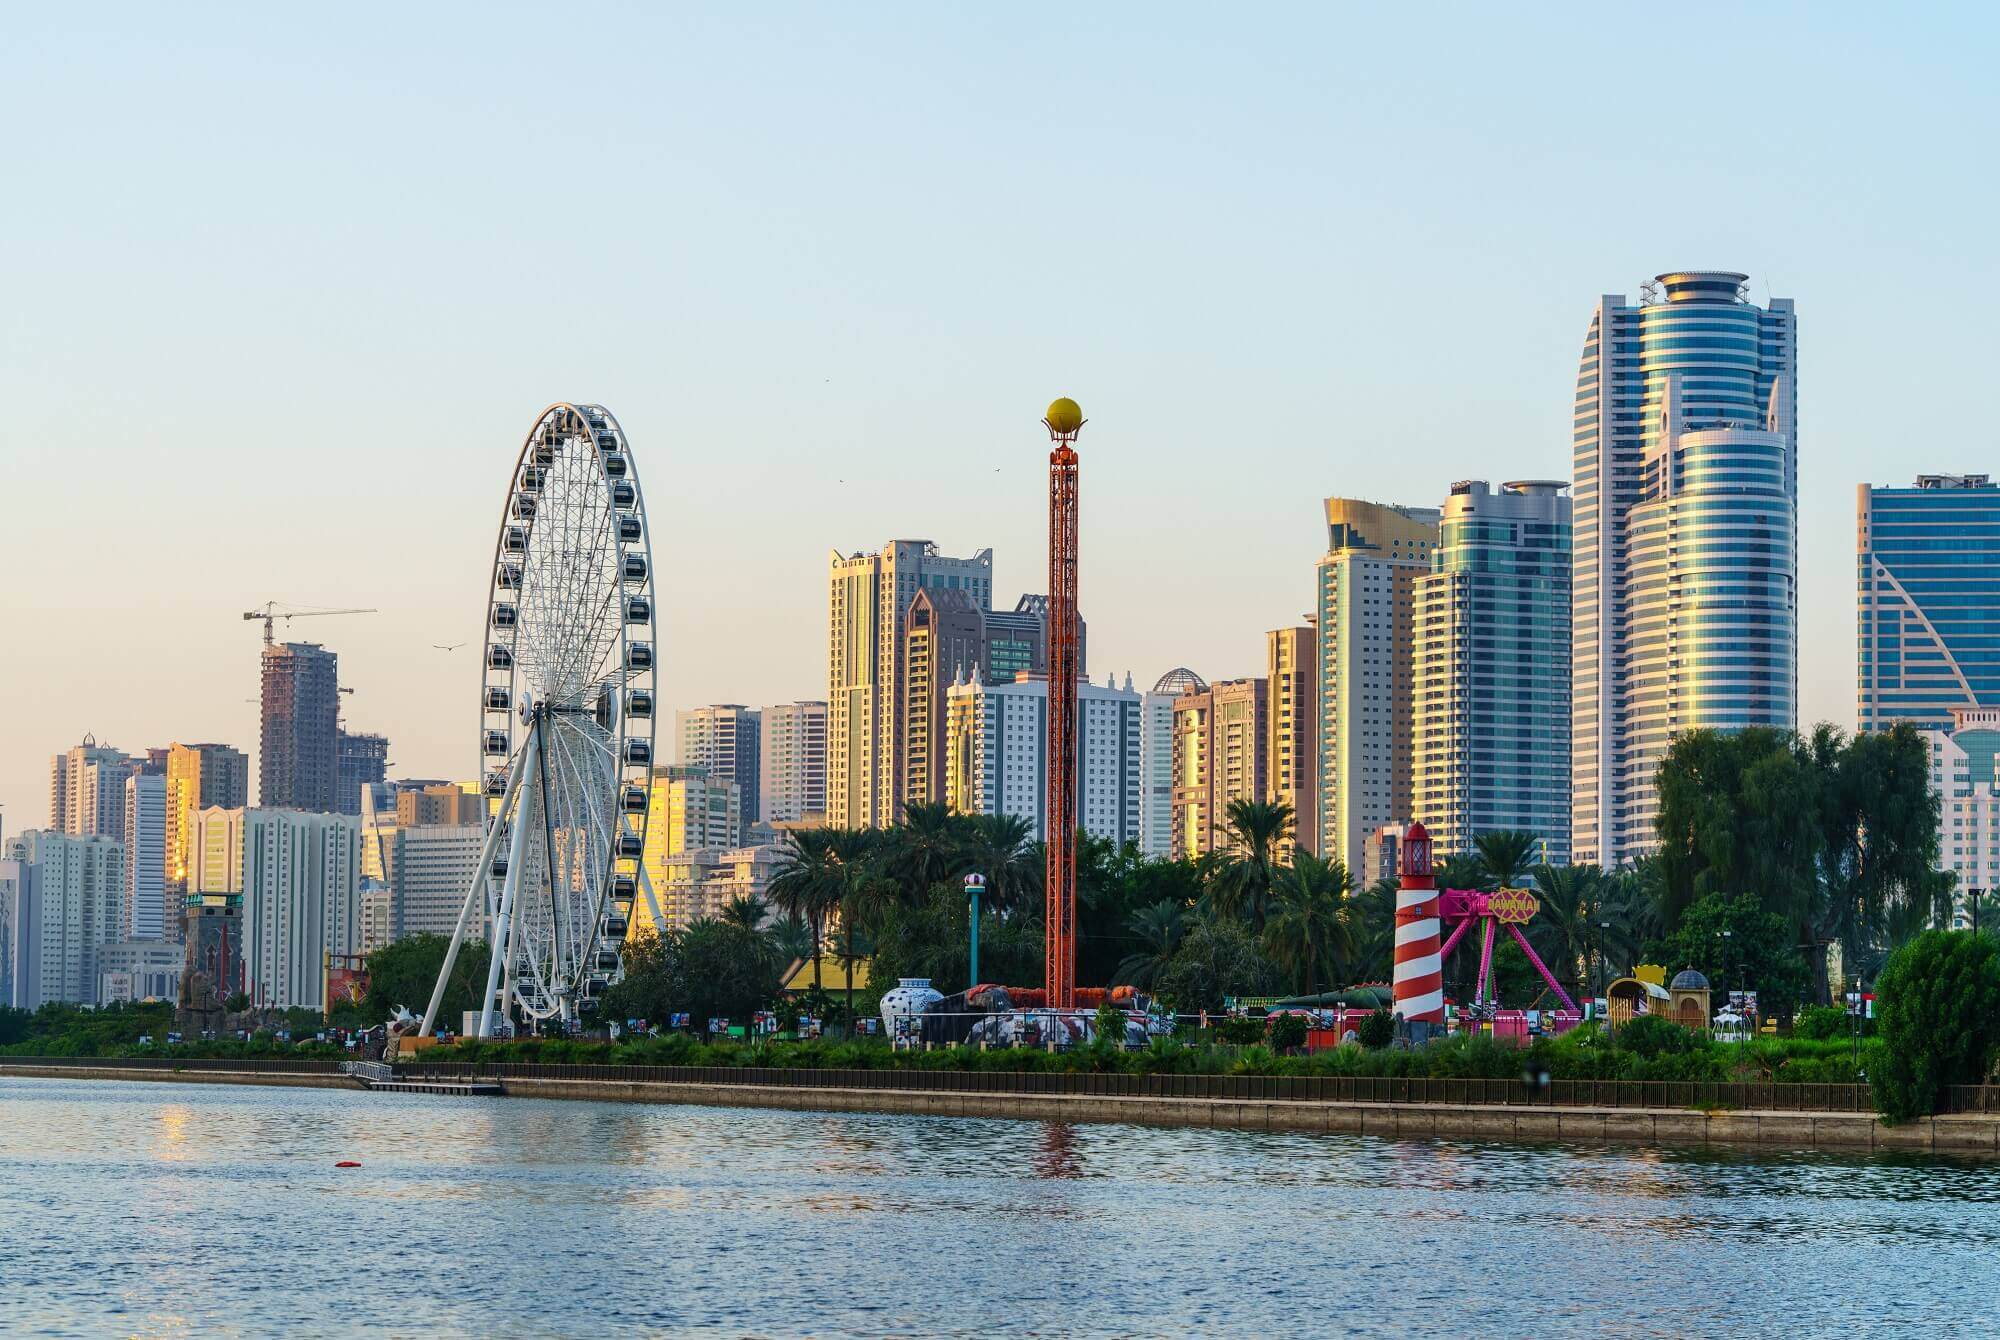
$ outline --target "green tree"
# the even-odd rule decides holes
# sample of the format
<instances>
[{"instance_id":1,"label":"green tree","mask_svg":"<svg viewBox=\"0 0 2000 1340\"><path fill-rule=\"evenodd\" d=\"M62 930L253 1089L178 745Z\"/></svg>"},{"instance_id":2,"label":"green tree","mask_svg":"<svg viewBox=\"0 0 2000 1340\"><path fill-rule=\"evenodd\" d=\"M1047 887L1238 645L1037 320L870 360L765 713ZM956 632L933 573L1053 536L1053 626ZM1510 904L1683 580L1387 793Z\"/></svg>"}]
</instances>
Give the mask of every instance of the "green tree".
<instances>
[{"instance_id":1,"label":"green tree","mask_svg":"<svg viewBox=\"0 0 2000 1340\"><path fill-rule=\"evenodd\" d=\"M1354 974L1363 981L1389 982L1392 977L1396 901L1399 884L1397 879L1384 877L1351 897L1346 916L1354 943L1353 954Z\"/></svg>"},{"instance_id":2,"label":"green tree","mask_svg":"<svg viewBox=\"0 0 2000 1340\"><path fill-rule=\"evenodd\" d=\"M1031 824L1008 813L968 816L963 871L976 871L985 877L986 887L983 901L995 911L1027 912L1039 905L1042 897L1046 863L1041 844L1033 840Z\"/></svg>"},{"instance_id":3,"label":"green tree","mask_svg":"<svg viewBox=\"0 0 2000 1340\"><path fill-rule=\"evenodd\" d=\"M763 898L754 893L733 896L724 908L720 919L754 933L762 931L769 912L769 907Z\"/></svg>"},{"instance_id":4,"label":"green tree","mask_svg":"<svg viewBox=\"0 0 2000 1340\"><path fill-rule=\"evenodd\" d=\"M1895 936L1938 914L1950 887L1936 872L1938 800L1928 787L1928 747L1907 723L1851 739L1824 723L1808 739L1763 727L1731 732L1698 729L1678 736L1658 772L1661 897L1664 926L1670 932L1694 900L1717 891L1754 891L1763 906L1786 919L1811 972L1818 1000L1832 999L1822 946L1837 938L1861 963Z\"/></svg>"},{"instance_id":5,"label":"green tree","mask_svg":"<svg viewBox=\"0 0 2000 1340\"><path fill-rule=\"evenodd\" d=\"M1984 935L1932 930L1916 937L1892 955L1877 984L1878 1028L1886 1049L1886 1067L1872 1078L1877 1107L1886 1120L1898 1122L1935 1113L1945 1085L1983 1083L1991 1072L2000 1042L2000 944Z\"/></svg>"},{"instance_id":6,"label":"green tree","mask_svg":"<svg viewBox=\"0 0 2000 1340\"><path fill-rule=\"evenodd\" d=\"M431 933L409 935L371 952L366 958L368 986L361 1009L368 1025L383 1023L399 1005L420 1017L425 1011L449 947L449 937ZM488 973L489 953L483 941L468 940L461 944L434 1025L456 1031L465 1012L481 1008Z\"/></svg>"},{"instance_id":7,"label":"green tree","mask_svg":"<svg viewBox=\"0 0 2000 1340\"><path fill-rule=\"evenodd\" d=\"M624 976L605 993L605 1014L614 1019L641 1018L660 1025L674 1012L687 1012L697 1028L718 1017L741 1022L774 1001L779 986L771 955L756 933L734 923L705 918L661 936L649 928L629 938L623 952Z\"/></svg>"},{"instance_id":8,"label":"green tree","mask_svg":"<svg viewBox=\"0 0 2000 1340\"><path fill-rule=\"evenodd\" d=\"M1293 809L1289 804L1244 800L1230 801L1225 817L1222 860L1211 891L1211 902L1218 912L1244 922L1254 932L1262 932L1272 892L1282 868L1279 858L1280 845L1293 826Z\"/></svg>"},{"instance_id":9,"label":"green tree","mask_svg":"<svg viewBox=\"0 0 2000 1340\"><path fill-rule=\"evenodd\" d=\"M1156 992L1182 1012L1222 1009L1224 997L1267 996L1279 990L1282 978L1279 969L1264 955L1247 929L1239 923L1224 917L1201 919L1188 929L1168 966L1158 979Z\"/></svg>"},{"instance_id":10,"label":"green tree","mask_svg":"<svg viewBox=\"0 0 2000 1340\"><path fill-rule=\"evenodd\" d=\"M822 991L822 963L828 918L838 906L844 891L844 876L838 854L843 829L791 830L787 835L787 844L768 888L769 897L780 910L809 927L814 991Z\"/></svg>"},{"instance_id":11,"label":"green tree","mask_svg":"<svg viewBox=\"0 0 2000 1340\"><path fill-rule=\"evenodd\" d=\"M915 907L895 905L873 929L872 979L886 985L902 977L922 977L947 994L972 986L968 979L970 906L958 884L946 880L934 885L926 901ZM984 981L1018 985L1039 984L1043 978L1043 938L1040 918L1032 915L1005 915L984 909L981 920L981 975Z\"/></svg>"},{"instance_id":12,"label":"green tree","mask_svg":"<svg viewBox=\"0 0 2000 1340\"><path fill-rule=\"evenodd\" d=\"M1760 1010L1765 1016L1788 1017L1811 993L1811 974L1785 918L1762 907L1754 894L1715 894L1704 895L1687 909L1676 931L1647 945L1646 958L1667 968L1670 975L1689 966L1704 974L1717 995L1730 990L1753 990L1758 993Z\"/></svg>"},{"instance_id":13,"label":"green tree","mask_svg":"<svg viewBox=\"0 0 2000 1340\"><path fill-rule=\"evenodd\" d=\"M1326 972L1340 973L1351 958L1355 943L1346 916L1348 894L1352 881L1346 865L1300 851L1290 867L1281 869L1262 939L1265 952L1276 963L1291 973L1294 990L1304 994L1317 993Z\"/></svg>"},{"instance_id":14,"label":"green tree","mask_svg":"<svg viewBox=\"0 0 2000 1340\"><path fill-rule=\"evenodd\" d=\"M934 884L963 876L969 868L970 840L966 818L954 814L946 803L910 805L906 808L902 824L889 832L884 861L886 872L896 881L899 898L912 905L923 901Z\"/></svg>"},{"instance_id":15,"label":"green tree","mask_svg":"<svg viewBox=\"0 0 2000 1340\"><path fill-rule=\"evenodd\" d=\"M1473 841L1483 879L1482 888L1520 887L1534 861L1541 840L1533 833L1516 830L1491 830L1477 835Z\"/></svg>"},{"instance_id":16,"label":"green tree","mask_svg":"<svg viewBox=\"0 0 2000 1340\"><path fill-rule=\"evenodd\" d=\"M1114 983L1131 985L1150 992L1170 964L1182 937L1185 908L1172 900L1162 899L1133 912L1128 924L1135 947L1119 964L1112 978Z\"/></svg>"},{"instance_id":17,"label":"green tree","mask_svg":"<svg viewBox=\"0 0 2000 1340\"><path fill-rule=\"evenodd\" d=\"M785 914L770 923L765 929L766 938L772 947L775 961L783 968L787 969L793 964L807 959L812 955L814 942L810 926L800 917L794 914Z\"/></svg>"}]
</instances>

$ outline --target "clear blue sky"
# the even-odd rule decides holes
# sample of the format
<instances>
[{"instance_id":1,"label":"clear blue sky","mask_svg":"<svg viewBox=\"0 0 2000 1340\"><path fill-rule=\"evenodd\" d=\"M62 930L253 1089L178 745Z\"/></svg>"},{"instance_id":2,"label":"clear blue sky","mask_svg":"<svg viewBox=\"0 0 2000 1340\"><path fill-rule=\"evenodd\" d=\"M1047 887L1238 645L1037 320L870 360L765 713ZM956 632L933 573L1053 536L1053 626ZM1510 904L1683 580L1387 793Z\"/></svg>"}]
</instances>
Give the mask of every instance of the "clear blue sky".
<instances>
[{"instance_id":1,"label":"clear blue sky","mask_svg":"<svg viewBox=\"0 0 2000 1340\"><path fill-rule=\"evenodd\" d=\"M45 821L45 757L89 732L131 750L177 738L254 743L257 632L236 615L264 600L381 607L381 615L294 625L340 651L350 726L387 732L404 775L469 775L475 765L474 653L430 647L478 637L493 528L518 440L543 403L577 397L611 405L633 436L657 530L670 705L822 696L826 552L922 535L957 553L993 546L999 598L1043 587L1043 404L1066 392L1085 405L1083 602L1095 671L1256 673L1264 632L1308 609L1324 494L1435 505L1457 477L1566 476L1574 366L1592 302L1672 267L1736 268L1799 305L1805 715L1852 725L1853 487L1934 470L1990 469L1995 106L1987 12L1812 7L1134 6L25 7L9 13L0 152L0 791L9 830Z\"/></svg>"}]
</instances>

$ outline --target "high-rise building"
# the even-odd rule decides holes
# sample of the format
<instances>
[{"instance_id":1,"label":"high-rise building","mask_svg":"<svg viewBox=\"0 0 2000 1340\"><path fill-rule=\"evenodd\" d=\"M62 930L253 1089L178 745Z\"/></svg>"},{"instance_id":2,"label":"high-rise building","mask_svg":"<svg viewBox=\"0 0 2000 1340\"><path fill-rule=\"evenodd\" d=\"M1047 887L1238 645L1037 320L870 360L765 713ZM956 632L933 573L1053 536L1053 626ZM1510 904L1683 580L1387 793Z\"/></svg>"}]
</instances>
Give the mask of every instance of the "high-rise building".
<instances>
[{"instance_id":1,"label":"high-rise building","mask_svg":"<svg viewBox=\"0 0 2000 1340\"><path fill-rule=\"evenodd\" d=\"M816 701L799 701L763 708L760 759L760 821L767 823L795 823L810 815L823 815L826 808L827 761L827 703Z\"/></svg>"},{"instance_id":2,"label":"high-rise building","mask_svg":"<svg viewBox=\"0 0 2000 1340\"><path fill-rule=\"evenodd\" d=\"M83 743L51 759L50 831L75 836L101 836L121 840L124 832L123 805L126 779L137 769L140 761L114 748L98 745L93 735L86 735Z\"/></svg>"},{"instance_id":3,"label":"high-rise building","mask_svg":"<svg viewBox=\"0 0 2000 1340\"><path fill-rule=\"evenodd\" d=\"M1922 729L1929 753L1929 790L1939 798L1939 867L1956 875L1955 900L1968 907L1972 899L2000 891L2000 707L1956 707L1951 710L1949 730Z\"/></svg>"},{"instance_id":4,"label":"high-rise building","mask_svg":"<svg viewBox=\"0 0 2000 1340\"><path fill-rule=\"evenodd\" d=\"M166 885L166 777L159 773L143 772L129 775L125 783L123 840L126 850L121 938L128 941L177 939L178 909L169 907Z\"/></svg>"},{"instance_id":5,"label":"high-rise building","mask_svg":"<svg viewBox=\"0 0 2000 1340\"><path fill-rule=\"evenodd\" d=\"M901 808L907 614L916 594L923 589L964 590L984 613L992 607L992 553L988 548L967 559L945 557L930 540L898 540L876 553L832 554L829 569L827 749L828 753L827 820L838 827L878 827L896 823Z\"/></svg>"},{"instance_id":6,"label":"high-rise building","mask_svg":"<svg viewBox=\"0 0 2000 1340\"><path fill-rule=\"evenodd\" d=\"M1328 551L1317 564L1318 683L1317 854L1358 871L1365 863L1364 845L1370 831L1409 818L1412 804L1411 751L1414 721L1412 659L1415 581L1429 569L1440 514L1437 509L1386 505L1344 498L1327 498Z\"/></svg>"},{"instance_id":7,"label":"high-rise building","mask_svg":"<svg viewBox=\"0 0 2000 1340\"><path fill-rule=\"evenodd\" d=\"M486 816L486 801L477 787L438 781L416 782L400 781L387 788L393 792L394 822L401 827L483 824Z\"/></svg>"},{"instance_id":8,"label":"high-rise building","mask_svg":"<svg viewBox=\"0 0 2000 1340\"><path fill-rule=\"evenodd\" d=\"M426 933L450 936L454 931L459 911L478 869L478 859L484 839L484 826L475 824L398 827L388 845L387 862L392 898L391 926L393 938Z\"/></svg>"},{"instance_id":9,"label":"high-rise building","mask_svg":"<svg viewBox=\"0 0 2000 1340\"><path fill-rule=\"evenodd\" d=\"M1782 423L1790 397L1777 391L1771 427L1763 430L1691 415L1681 405L1682 374L1669 374L1660 410L1662 429L1648 446L1642 492L1626 516L1626 587L1629 634L1625 660L1621 862L1656 846L1657 770L1678 734L1695 729L1737 730L1758 725L1791 732L1797 725L1797 604L1795 520L1789 433Z\"/></svg>"},{"instance_id":10,"label":"high-rise building","mask_svg":"<svg viewBox=\"0 0 2000 1340\"><path fill-rule=\"evenodd\" d=\"M1144 855L1158 859L1170 858L1174 849L1174 702L1182 693L1206 693L1209 685L1191 670L1179 667L1164 674L1141 700L1141 827L1140 847Z\"/></svg>"},{"instance_id":11,"label":"high-rise building","mask_svg":"<svg viewBox=\"0 0 2000 1340\"><path fill-rule=\"evenodd\" d=\"M172 911L165 931L171 938L180 938L180 901L190 888L191 850L195 816L207 808L240 809L249 806L248 755L223 743L174 744L169 747L166 760L165 827L165 888Z\"/></svg>"},{"instance_id":12,"label":"high-rise building","mask_svg":"<svg viewBox=\"0 0 2000 1340\"><path fill-rule=\"evenodd\" d=\"M1268 796L1268 681L1260 677L1214 682L1203 691L1182 693L1173 701L1172 855L1178 859L1191 859L1228 847L1229 808L1237 801L1259 802Z\"/></svg>"},{"instance_id":13,"label":"high-rise building","mask_svg":"<svg viewBox=\"0 0 2000 1340\"><path fill-rule=\"evenodd\" d=\"M711 777L732 780L737 787L745 824L760 819L761 737L761 712L736 704L718 704L677 712L678 764L701 768Z\"/></svg>"},{"instance_id":14,"label":"high-rise building","mask_svg":"<svg viewBox=\"0 0 2000 1340\"><path fill-rule=\"evenodd\" d=\"M970 679L951 686L947 696L945 799L958 814L1010 814L1030 823L1037 838L1044 838L1048 773L1048 681L1025 677L1003 684ZM1132 687L1099 686L1078 682L1077 819L1083 831L1121 846L1140 841L1141 697Z\"/></svg>"},{"instance_id":15,"label":"high-rise building","mask_svg":"<svg viewBox=\"0 0 2000 1340\"><path fill-rule=\"evenodd\" d=\"M243 889L243 856L247 807L210 807L196 812L189 845L188 891L190 906L199 894L240 895Z\"/></svg>"},{"instance_id":16,"label":"high-rise building","mask_svg":"<svg viewBox=\"0 0 2000 1340\"><path fill-rule=\"evenodd\" d=\"M1918 475L1914 487L1859 487L1857 491L1858 601L1857 723L1860 731L1876 730L1902 720L1933 731L1951 728L1954 708L2000 708L2000 656L1993 641L2000 619L2000 490L1987 475Z\"/></svg>"},{"instance_id":17,"label":"high-rise building","mask_svg":"<svg viewBox=\"0 0 2000 1340\"><path fill-rule=\"evenodd\" d=\"M951 588L925 589L912 598L905 625L903 753L902 768L905 806L941 803L945 800L945 725L947 692L953 685L983 679L988 661L987 616L968 590Z\"/></svg>"},{"instance_id":18,"label":"high-rise building","mask_svg":"<svg viewBox=\"0 0 2000 1340\"><path fill-rule=\"evenodd\" d=\"M253 808L240 814L241 849L237 858L242 904L242 938L247 986L253 1005L325 1009L327 956L357 954L361 935L360 880L360 822L355 816ZM204 824L218 811L206 811L201 818Z\"/></svg>"},{"instance_id":19,"label":"high-rise building","mask_svg":"<svg viewBox=\"0 0 2000 1340\"><path fill-rule=\"evenodd\" d=\"M1454 483L1444 509L1430 572L1415 581L1413 806L1439 857L1471 853L1478 834L1501 829L1531 832L1543 839L1538 858L1553 864L1567 864L1570 796L1568 736L1570 727L1569 674L1571 507L1563 481L1509 481L1495 494L1485 480Z\"/></svg>"},{"instance_id":20,"label":"high-rise building","mask_svg":"<svg viewBox=\"0 0 2000 1340\"><path fill-rule=\"evenodd\" d=\"M991 611L986 614L986 676L990 683L1012 683L1023 674L1047 674L1049 598L1046 594L1030 593L1019 597L1013 610ZM1088 675L1087 622L1079 614L1077 621L1077 646L1079 675Z\"/></svg>"},{"instance_id":21,"label":"high-rise building","mask_svg":"<svg viewBox=\"0 0 2000 1340\"><path fill-rule=\"evenodd\" d=\"M694 872L690 862L706 862L717 852L743 846L743 828L740 793L733 779L710 777L703 769L675 765L653 769L650 782L650 804L643 856L645 872L668 928L682 927L699 915L670 896L670 890L688 890L707 877ZM633 930L653 926L651 911L643 894L634 904Z\"/></svg>"},{"instance_id":22,"label":"high-rise building","mask_svg":"<svg viewBox=\"0 0 2000 1340\"><path fill-rule=\"evenodd\" d=\"M120 838L27 830L16 839L0 876L10 892L8 956L12 1006L31 1010L51 1002L97 1004L97 951L122 937L125 848Z\"/></svg>"},{"instance_id":23,"label":"high-rise building","mask_svg":"<svg viewBox=\"0 0 2000 1340\"><path fill-rule=\"evenodd\" d=\"M1775 299L1764 309L1749 302L1745 275L1732 272L1684 271L1658 275L1633 306L1621 295L1604 295L1592 315L1579 367L1573 421L1574 547L1572 617L1572 851L1574 859L1619 867L1654 847L1651 799L1659 741L1691 726L1790 723L1791 660L1769 648L1769 608L1795 570L1796 317L1791 299ZM1748 583L1743 593L1709 587L1671 600L1662 594L1686 577L1675 565L1696 553L1650 552L1645 577L1652 585L1643 635L1637 610L1634 511L1643 507L1650 532L1690 538L1694 524L1760 532L1745 545L1782 547L1782 553L1739 552L1732 564ZM1783 437L1778 456L1769 454L1774 443L1701 439L1673 448L1672 469L1661 466L1669 445L1691 426L1721 425ZM1685 718L1667 704L1676 681L1686 708L1697 677L1704 695L1721 687L1733 704L1713 718L1704 710ZM1688 646L1656 641L1651 666L1634 665L1647 640L1669 634L1710 638L1696 675ZM1756 481L1738 495L1728 477L1746 457ZM1678 412L1665 415L1670 380L1678 379ZM1646 728L1639 728L1635 693L1648 694ZM1684 483L1698 486L1699 502L1674 497ZM1781 476L1774 509L1767 476L1774 465ZM1731 605L1741 593L1758 604L1755 613ZM1710 583L1729 584L1721 569L1709 568ZM1725 648L1725 643L1756 643L1757 650ZM1750 622L1749 637L1730 625Z\"/></svg>"},{"instance_id":24,"label":"high-rise building","mask_svg":"<svg viewBox=\"0 0 2000 1340\"><path fill-rule=\"evenodd\" d=\"M262 653L262 697L259 766L259 804L266 809L287 808L316 812L335 812L339 788L337 655L316 644L288 643L266 646Z\"/></svg>"},{"instance_id":25,"label":"high-rise building","mask_svg":"<svg viewBox=\"0 0 2000 1340\"><path fill-rule=\"evenodd\" d=\"M1267 771L1266 800L1291 807L1292 826L1279 845L1279 858L1288 864L1297 850L1313 851L1317 838L1316 786L1318 766L1314 685L1317 674L1317 646L1314 627L1300 626L1267 631L1267 677L1269 698L1264 749Z\"/></svg>"},{"instance_id":26,"label":"high-rise building","mask_svg":"<svg viewBox=\"0 0 2000 1340\"><path fill-rule=\"evenodd\" d=\"M336 730L337 781L334 812L352 815L361 814L361 787L365 785L381 785L385 783L388 763L389 741L384 735L370 733L354 733Z\"/></svg>"}]
</instances>

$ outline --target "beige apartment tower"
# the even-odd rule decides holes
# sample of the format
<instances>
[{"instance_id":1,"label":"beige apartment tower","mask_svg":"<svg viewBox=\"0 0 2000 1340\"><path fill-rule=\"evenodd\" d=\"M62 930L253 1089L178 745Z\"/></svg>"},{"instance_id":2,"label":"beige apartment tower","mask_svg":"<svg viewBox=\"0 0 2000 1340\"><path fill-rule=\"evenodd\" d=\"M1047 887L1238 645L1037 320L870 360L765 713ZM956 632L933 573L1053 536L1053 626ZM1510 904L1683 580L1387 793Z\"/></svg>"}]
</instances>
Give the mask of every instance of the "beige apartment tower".
<instances>
[{"instance_id":1,"label":"beige apartment tower","mask_svg":"<svg viewBox=\"0 0 2000 1340\"><path fill-rule=\"evenodd\" d=\"M1316 638L1313 626L1297 626L1267 632L1268 703L1265 754L1267 773L1266 801L1292 807L1293 830L1281 844L1280 858L1288 863L1296 850L1314 851L1317 837L1316 780L1317 771L1315 694Z\"/></svg>"},{"instance_id":2,"label":"beige apartment tower","mask_svg":"<svg viewBox=\"0 0 2000 1340\"><path fill-rule=\"evenodd\" d=\"M928 540L896 540L876 553L832 554L829 563L827 759L826 821L842 828L891 826L900 816L905 789L902 775L907 694L905 651L908 613L918 593L925 590L964 591L983 613L991 609L992 551L987 548L966 559L947 557Z\"/></svg>"},{"instance_id":3,"label":"beige apartment tower","mask_svg":"<svg viewBox=\"0 0 2000 1340\"><path fill-rule=\"evenodd\" d=\"M1328 549L1317 565L1317 594L1318 838L1317 854L1358 871L1366 865L1364 846L1370 833L1412 817L1414 591L1417 579L1428 571L1439 534L1440 509L1396 506L1343 498L1325 500Z\"/></svg>"},{"instance_id":4,"label":"beige apartment tower","mask_svg":"<svg viewBox=\"0 0 2000 1340\"><path fill-rule=\"evenodd\" d=\"M1191 860L1227 846L1228 809L1234 801L1262 801L1268 794L1267 744L1269 685L1263 677L1216 682L1201 692L1184 692L1173 700L1172 757L1172 856Z\"/></svg>"}]
</instances>

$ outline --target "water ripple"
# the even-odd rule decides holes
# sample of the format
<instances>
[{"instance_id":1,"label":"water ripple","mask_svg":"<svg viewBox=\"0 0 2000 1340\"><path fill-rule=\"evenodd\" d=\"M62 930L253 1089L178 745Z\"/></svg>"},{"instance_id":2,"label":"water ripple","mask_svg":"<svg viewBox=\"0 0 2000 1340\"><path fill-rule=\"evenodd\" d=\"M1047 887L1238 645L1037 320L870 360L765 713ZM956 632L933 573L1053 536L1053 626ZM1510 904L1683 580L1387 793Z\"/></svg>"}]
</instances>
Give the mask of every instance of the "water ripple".
<instances>
[{"instance_id":1,"label":"water ripple","mask_svg":"<svg viewBox=\"0 0 2000 1340\"><path fill-rule=\"evenodd\" d=\"M1992 1254L2000 1247L2000 1165L1912 1158L1380 1140L1372 1137L488 1099L127 1082L0 1079L0 1335L402 1335L1237 1335L1879 1333L1945 1327L1990 1330Z\"/></svg>"}]
</instances>

